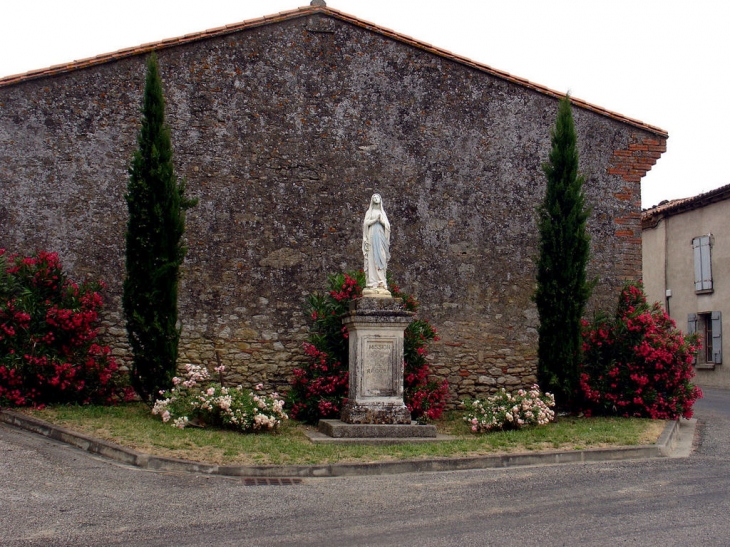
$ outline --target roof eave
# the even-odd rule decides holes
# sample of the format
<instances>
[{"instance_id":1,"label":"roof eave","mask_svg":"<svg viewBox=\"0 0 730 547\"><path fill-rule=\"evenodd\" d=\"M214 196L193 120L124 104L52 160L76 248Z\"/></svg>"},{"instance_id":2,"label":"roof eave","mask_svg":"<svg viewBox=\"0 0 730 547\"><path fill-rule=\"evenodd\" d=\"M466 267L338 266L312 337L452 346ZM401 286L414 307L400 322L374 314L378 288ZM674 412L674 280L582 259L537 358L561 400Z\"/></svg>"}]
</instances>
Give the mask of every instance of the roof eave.
<instances>
[{"instance_id":1,"label":"roof eave","mask_svg":"<svg viewBox=\"0 0 730 547\"><path fill-rule=\"evenodd\" d=\"M661 220L667 218L702 208L712 204L730 199L730 184L729 184L693 197L676 200L666 204L653 207L642 212L642 229L648 229L656 227Z\"/></svg>"}]
</instances>

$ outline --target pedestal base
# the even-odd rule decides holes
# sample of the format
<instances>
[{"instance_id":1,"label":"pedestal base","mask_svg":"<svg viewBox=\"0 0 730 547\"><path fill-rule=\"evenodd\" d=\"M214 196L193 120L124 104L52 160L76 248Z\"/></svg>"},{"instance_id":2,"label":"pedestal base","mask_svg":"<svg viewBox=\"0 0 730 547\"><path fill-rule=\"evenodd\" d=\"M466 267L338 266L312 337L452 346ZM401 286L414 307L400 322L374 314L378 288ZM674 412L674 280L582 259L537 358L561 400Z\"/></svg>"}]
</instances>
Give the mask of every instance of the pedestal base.
<instances>
[{"instance_id":1,"label":"pedestal base","mask_svg":"<svg viewBox=\"0 0 730 547\"><path fill-rule=\"evenodd\" d=\"M353 424L345 423L340 420L319 420L318 431L330 437L340 439L381 439L436 438L437 434L435 425L419 425L414 422L410 422L406 425L368 424Z\"/></svg>"},{"instance_id":2,"label":"pedestal base","mask_svg":"<svg viewBox=\"0 0 730 547\"><path fill-rule=\"evenodd\" d=\"M365 288L362 292L363 297L370 298L385 298L392 299L392 295L388 289L380 288L375 289Z\"/></svg>"},{"instance_id":3,"label":"pedestal base","mask_svg":"<svg viewBox=\"0 0 730 547\"><path fill-rule=\"evenodd\" d=\"M401 299L383 298L361 298L351 302L348 313L341 318L349 334L349 397L341 412L341 421L352 424L411 424L411 415L403 401L403 378L404 330L412 319L412 313L405 310Z\"/></svg>"},{"instance_id":4,"label":"pedestal base","mask_svg":"<svg viewBox=\"0 0 730 547\"><path fill-rule=\"evenodd\" d=\"M341 421L351 424L411 424L411 413L403 402L395 403L385 403L369 402L361 403L348 401L343 407L341 414Z\"/></svg>"}]
</instances>

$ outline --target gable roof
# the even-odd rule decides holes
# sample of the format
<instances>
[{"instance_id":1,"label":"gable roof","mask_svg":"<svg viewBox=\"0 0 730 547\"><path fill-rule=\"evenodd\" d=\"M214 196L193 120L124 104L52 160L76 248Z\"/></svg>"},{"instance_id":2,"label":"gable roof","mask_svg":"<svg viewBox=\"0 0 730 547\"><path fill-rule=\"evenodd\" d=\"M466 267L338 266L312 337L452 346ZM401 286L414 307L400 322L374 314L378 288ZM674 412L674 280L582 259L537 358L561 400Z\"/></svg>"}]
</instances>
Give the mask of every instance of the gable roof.
<instances>
[{"instance_id":1,"label":"gable roof","mask_svg":"<svg viewBox=\"0 0 730 547\"><path fill-rule=\"evenodd\" d=\"M659 204L642 212L642 229L648 229L656 227L662 219L677 215L704 207L730 198L730 184L692 197L676 199Z\"/></svg>"},{"instance_id":2,"label":"gable roof","mask_svg":"<svg viewBox=\"0 0 730 547\"><path fill-rule=\"evenodd\" d=\"M565 94L491 67L388 29L325 6L315 5L300 8L186 35L148 43L67 63L0 78L0 88L36 79L53 76L133 56L146 54L150 52L221 36L266 25L317 14L323 14L442 57L521 86L555 98L563 98ZM571 97L572 105L613 119L652 133L664 138L668 137L667 131L576 98Z\"/></svg>"}]
</instances>

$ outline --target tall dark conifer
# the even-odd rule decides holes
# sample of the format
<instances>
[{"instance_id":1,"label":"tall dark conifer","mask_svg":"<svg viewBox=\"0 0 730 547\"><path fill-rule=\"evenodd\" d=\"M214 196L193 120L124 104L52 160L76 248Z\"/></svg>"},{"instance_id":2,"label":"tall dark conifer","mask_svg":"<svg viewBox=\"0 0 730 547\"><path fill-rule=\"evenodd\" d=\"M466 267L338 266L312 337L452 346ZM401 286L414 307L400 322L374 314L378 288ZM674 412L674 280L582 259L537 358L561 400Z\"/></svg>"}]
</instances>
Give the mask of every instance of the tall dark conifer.
<instances>
[{"instance_id":1,"label":"tall dark conifer","mask_svg":"<svg viewBox=\"0 0 730 547\"><path fill-rule=\"evenodd\" d=\"M572 116L570 99L568 95L560 101L556 124L551 133L552 147L548 162L543 165L547 186L543 204L538 208L539 254L535 300L540 318L538 356L538 377L541 388L555 394L557 404L565 408L571 406L578 383L578 367L581 354L581 320L593 287L586 277L586 267L589 259L590 238L585 228L590 211L585 207L583 184L585 178L578 174L579 161L575 128Z\"/></svg>"},{"instance_id":2,"label":"tall dark conifer","mask_svg":"<svg viewBox=\"0 0 730 547\"><path fill-rule=\"evenodd\" d=\"M179 337L177 304L179 268L187 252L182 236L185 228L185 211L197 202L185 197L185 181L177 179L173 169L170 133L164 118L164 96L155 53L148 58L141 128L138 137L138 146L131 163L126 198L129 214L126 236L126 277L124 282L123 304L129 341L133 351L132 383L139 396L148 403L154 402L159 390L169 388L176 369Z\"/></svg>"}]
</instances>

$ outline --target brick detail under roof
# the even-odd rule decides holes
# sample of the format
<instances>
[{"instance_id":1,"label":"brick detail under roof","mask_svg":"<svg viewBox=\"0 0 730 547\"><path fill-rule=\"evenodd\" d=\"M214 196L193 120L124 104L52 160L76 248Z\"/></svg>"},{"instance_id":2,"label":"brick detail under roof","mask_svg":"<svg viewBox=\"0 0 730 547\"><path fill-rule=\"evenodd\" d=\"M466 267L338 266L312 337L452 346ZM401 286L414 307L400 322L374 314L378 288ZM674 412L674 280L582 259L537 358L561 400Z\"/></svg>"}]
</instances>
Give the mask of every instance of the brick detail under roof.
<instances>
[{"instance_id":1,"label":"brick detail under roof","mask_svg":"<svg viewBox=\"0 0 730 547\"><path fill-rule=\"evenodd\" d=\"M641 277L642 264L641 249L642 242L641 209L641 180L666 150L666 138L640 138L636 135L632 135L627 149L615 150L612 162L608 169L608 174L620 176L626 182L621 191L613 194L619 200L632 203L631 212L624 216L615 218L615 235L621 239L626 249L628 258L625 262L621 274L625 280L635 280Z\"/></svg>"},{"instance_id":2,"label":"brick detail under roof","mask_svg":"<svg viewBox=\"0 0 730 547\"><path fill-rule=\"evenodd\" d=\"M639 183L666 150L666 138L645 138L640 141L634 136L627 149L618 150L614 151L614 156L612 164L607 173L614 175L620 175L627 183Z\"/></svg>"}]
</instances>

